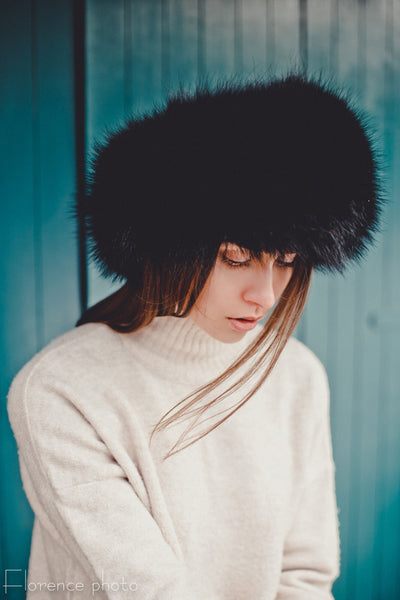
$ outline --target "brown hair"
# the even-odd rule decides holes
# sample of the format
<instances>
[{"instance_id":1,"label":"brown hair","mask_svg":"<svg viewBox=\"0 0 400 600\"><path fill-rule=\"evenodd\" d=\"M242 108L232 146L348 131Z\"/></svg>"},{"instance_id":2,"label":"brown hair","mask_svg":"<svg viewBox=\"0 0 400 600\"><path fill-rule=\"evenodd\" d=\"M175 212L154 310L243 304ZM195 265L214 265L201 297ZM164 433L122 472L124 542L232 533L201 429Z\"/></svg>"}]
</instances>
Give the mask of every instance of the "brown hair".
<instances>
[{"instance_id":1,"label":"brown hair","mask_svg":"<svg viewBox=\"0 0 400 600\"><path fill-rule=\"evenodd\" d=\"M307 296L311 281L312 267L296 256L292 275L275 308L267 321L261 334L253 342L220 376L196 390L180 401L157 422L150 436L150 443L155 432L161 431L176 422L188 419L192 415L196 417L195 421L212 406L220 402L243 384L247 382L265 366L264 370L255 385L231 411L208 430L180 448L176 449L183 440L188 439L186 434L195 426L190 424L165 457L164 460L194 443L206 435L226 420L254 395L271 372L277 361L286 343L299 321ZM129 281L120 289L84 312L76 325L92 322L103 322L117 332L130 333L148 325L157 316L165 316L186 317L195 303L216 261L217 253L211 260L205 261L199 257L197 261L181 265L178 269L170 270L167 263L156 266L150 259L143 264L141 281L134 286ZM246 373L211 401L202 406L196 406L205 396L230 377L244 364L256 356L256 359ZM251 257L260 260L261 252L250 251ZM259 355L259 350L266 342L266 349Z\"/></svg>"}]
</instances>

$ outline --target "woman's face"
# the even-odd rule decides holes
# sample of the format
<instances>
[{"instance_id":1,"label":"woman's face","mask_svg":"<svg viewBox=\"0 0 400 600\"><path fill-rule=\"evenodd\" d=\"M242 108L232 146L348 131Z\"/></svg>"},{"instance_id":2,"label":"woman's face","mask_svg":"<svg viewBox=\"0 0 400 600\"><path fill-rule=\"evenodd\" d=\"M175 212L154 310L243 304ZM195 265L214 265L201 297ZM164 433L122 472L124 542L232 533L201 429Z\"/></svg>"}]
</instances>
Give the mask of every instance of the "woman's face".
<instances>
[{"instance_id":1,"label":"woman's face","mask_svg":"<svg viewBox=\"0 0 400 600\"><path fill-rule=\"evenodd\" d=\"M189 315L193 321L213 337L223 342L235 342L240 340L248 331L256 326L258 320L266 316L268 312L274 305L284 290L290 279L293 272L293 266L288 265L295 259L296 254L287 254L282 257L274 256L264 253L261 262L251 259L249 252L241 251L238 246L229 243L220 245L219 252L216 263Z\"/></svg>"}]
</instances>

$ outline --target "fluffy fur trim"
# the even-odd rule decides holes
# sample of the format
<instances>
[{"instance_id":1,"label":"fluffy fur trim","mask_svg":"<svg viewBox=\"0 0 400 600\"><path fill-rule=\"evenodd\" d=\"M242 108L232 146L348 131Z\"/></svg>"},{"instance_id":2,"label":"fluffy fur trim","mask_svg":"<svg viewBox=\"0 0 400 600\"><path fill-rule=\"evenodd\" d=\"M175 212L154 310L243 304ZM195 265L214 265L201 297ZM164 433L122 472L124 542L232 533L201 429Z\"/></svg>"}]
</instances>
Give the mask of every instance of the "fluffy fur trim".
<instances>
[{"instance_id":1,"label":"fluffy fur trim","mask_svg":"<svg viewBox=\"0 0 400 600\"><path fill-rule=\"evenodd\" d=\"M138 264L150 257L153 261L176 263L213 256L222 241L230 241L252 250L294 252L320 270L341 271L350 260L361 258L377 230L383 200L379 185L377 159L365 121L344 94L314 79L292 74L280 79L242 83L220 82L213 88L204 84L191 93L180 91L152 112L130 120L117 131L112 131L94 151L87 192L77 200L76 211L83 216L92 254L104 274L119 279L133 279Z\"/></svg>"}]
</instances>

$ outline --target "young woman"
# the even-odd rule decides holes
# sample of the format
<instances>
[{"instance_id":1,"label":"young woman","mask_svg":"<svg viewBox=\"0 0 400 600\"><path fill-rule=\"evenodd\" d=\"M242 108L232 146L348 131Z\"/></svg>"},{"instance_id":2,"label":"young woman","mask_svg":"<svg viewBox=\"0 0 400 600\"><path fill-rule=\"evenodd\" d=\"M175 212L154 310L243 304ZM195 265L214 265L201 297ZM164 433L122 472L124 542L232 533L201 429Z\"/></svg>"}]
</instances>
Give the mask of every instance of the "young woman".
<instances>
[{"instance_id":1,"label":"young woman","mask_svg":"<svg viewBox=\"0 0 400 600\"><path fill-rule=\"evenodd\" d=\"M315 80L291 74L279 80L221 84L197 89L192 95L181 92L151 114L133 119L97 147L87 194L77 202L76 212L84 219L92 253L104 274L125 283L119 290L83 314L76 328L53 341L29 362L14 379L9 396L8 413L17 440L24 487L35 514L27 589L31 598L99 598L155 600L328 600L339 571L339 537L329 417L329 389L326 373L319 359L292 335L304 305L313 269L341 271L351 259L359 259L376 232L382 201L378 186L377 165L365 126L344 95Z\"/></svg>"}]
</instances>

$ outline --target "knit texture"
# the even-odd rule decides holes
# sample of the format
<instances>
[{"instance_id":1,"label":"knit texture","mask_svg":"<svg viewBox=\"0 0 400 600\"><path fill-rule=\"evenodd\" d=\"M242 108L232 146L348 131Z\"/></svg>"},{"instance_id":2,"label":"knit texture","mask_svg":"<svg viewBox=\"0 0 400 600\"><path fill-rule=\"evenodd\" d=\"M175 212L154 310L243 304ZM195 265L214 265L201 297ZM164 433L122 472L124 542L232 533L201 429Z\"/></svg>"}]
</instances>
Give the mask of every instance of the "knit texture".
<instances>
[{"instance_id":1,"label":"knit texture","mask_svg":"<svg viewBox=\"0 0 400 600\"><path fill-rule=\"evenodd\" d=\"M226 421L196 443L163 461L165 455L189 423L183 421L148 440L156 422L183 397L222 372L260 332L260 326L232 345L215 340L189 318L157 317L149 326L131 334L119 334L103 324L87 323L57 338L27 363L15 378L9 391L8 413L18 446L23 486L35 515L28 578L28 599L85 598L127 600L332 600L331 587L339 572L339 536L329 416L329 388L326 373L319 359L303 343L291 337L273 370L258 392ZM230 396L227 406L242 398L247 386Z\"/></svg>"}]
</instances>

